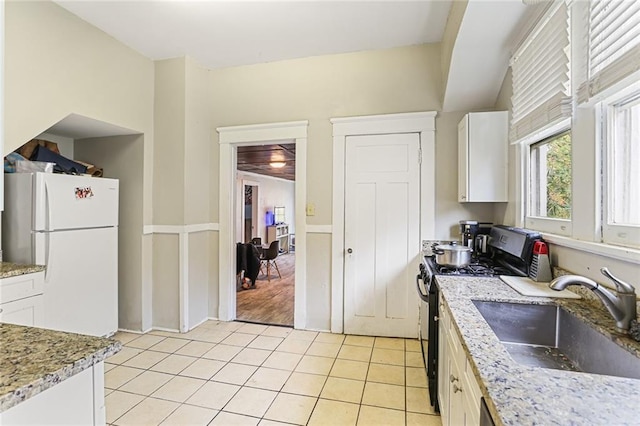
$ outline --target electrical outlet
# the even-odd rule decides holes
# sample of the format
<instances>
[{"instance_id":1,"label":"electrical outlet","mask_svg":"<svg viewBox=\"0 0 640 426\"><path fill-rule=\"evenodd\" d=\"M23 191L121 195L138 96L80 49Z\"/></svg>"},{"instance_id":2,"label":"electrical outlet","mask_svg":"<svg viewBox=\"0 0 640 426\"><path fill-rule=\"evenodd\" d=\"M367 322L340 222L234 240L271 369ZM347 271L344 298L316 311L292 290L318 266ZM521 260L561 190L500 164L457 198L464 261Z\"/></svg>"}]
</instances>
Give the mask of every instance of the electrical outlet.
<instances>
[{"instance_id":1,"label":"electrical outlet","mask_svg":"<svg viewBox=\"0 0 640 426\"><path fill-rule=\"evenodd\" d=\"M306 216L315 216L315 204L311 203L308 203L306 207Z\"/></svg>"}]
</instances>

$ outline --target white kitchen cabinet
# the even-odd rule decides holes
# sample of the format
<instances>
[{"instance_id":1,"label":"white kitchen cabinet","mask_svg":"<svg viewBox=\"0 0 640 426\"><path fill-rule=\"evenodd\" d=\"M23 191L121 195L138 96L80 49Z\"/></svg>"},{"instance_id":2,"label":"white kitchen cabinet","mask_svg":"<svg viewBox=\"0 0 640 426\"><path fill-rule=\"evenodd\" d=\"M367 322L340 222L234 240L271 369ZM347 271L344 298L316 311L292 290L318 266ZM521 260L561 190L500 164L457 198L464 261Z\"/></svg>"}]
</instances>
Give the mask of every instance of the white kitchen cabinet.
<instances>
[{"instance_id":1,"label":"white kitchen cabinet","mask_svg":"<svg viewBox=\"0 0 640 426\"><path fill-rule=\"evenodd\" d=\"M43 298L43 294L44 272L37 272L0 279L0 321L2 322L20 325L42 327L44 323Z\"/></svg>"},{"instance_id":2,"label":"white kitchen cabinet","mask_svg":"<svg viewBox=\"0 0 640 426\"><path fill-rule=\"evenodd\" d=\"M451 366L449 360L450 360L448 342L449 317L447 311L444 306L440 295L439 306L439 323L438 330L439 336L438 355L438 398L441 417L441 421L443 425L449 425L450 411L449 388L450 390L449 379Z\"/></svg>"},{"instance_id":3,"label":"white kitchen cabinet","mask_svg":"<svg viewBox=\"0 0 640 426\"><path fill-rule=\"evenodd\" d=\"M508 111L496 111L494 112L476 112L466 114L458 126L458 202L508 202Z\"/></svg>"},{"instance_id":4,"label":"white kitchen cabinet","mask_svg":"<svg viewBox=\"0 0 640 426\"><path fill-rule=\"evenodd\" d=\"M104 362L100 362L38 394L1 413L0 414L0 424L7 425L104 425L106 421L106 416L104 392Z\"/></svg>"},{"instance_id":5,"label":"white kitchen cabinet","mask_svg":"<svg viewBox=\"0 0 640 426\"><path fill-rule=\"evenodd\" d=\"M449 312L442 301L442 296L440 296L439 307L439 338L438 369L438 393L442 425L447 426L478 425L480 416L480 406L481 392L470 363L465 353L456 331Z\"/></svg>"}]
</instances>

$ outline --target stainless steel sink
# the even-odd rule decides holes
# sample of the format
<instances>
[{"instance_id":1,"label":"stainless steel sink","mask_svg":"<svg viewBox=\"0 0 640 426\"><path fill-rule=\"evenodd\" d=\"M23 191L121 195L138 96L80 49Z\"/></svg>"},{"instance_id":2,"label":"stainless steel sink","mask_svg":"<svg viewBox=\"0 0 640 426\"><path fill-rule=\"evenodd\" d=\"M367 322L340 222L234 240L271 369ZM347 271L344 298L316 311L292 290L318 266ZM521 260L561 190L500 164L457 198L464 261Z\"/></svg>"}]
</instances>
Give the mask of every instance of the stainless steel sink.
<instances>
[{"instance_id":1,"label":"stainless steel sink","mask_svg":"<svg viewBox=\"0 0 640 426\"><path fill-rule=\"evenodd\" d=\"M598 374L640 379L640 359L562 308L552 305L537 305L473 300L474 304L514 360L519 363L529 366L577 371Z\"/></svg>"}]
</instances>

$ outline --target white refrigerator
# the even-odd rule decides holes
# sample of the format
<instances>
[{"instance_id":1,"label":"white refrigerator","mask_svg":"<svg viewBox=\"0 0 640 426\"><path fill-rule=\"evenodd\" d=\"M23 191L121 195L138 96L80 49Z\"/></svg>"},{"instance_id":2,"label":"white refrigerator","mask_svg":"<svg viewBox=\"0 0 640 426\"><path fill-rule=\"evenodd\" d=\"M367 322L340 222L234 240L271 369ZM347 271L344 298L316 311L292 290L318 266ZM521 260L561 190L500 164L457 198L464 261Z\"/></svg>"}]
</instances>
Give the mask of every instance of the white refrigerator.
<instances>
[{"instance_id":1,"label":"white refrigerator","mask_svg":"<svg viewBox=\"0 0 640 426\"><path fill-rule=\"evenodd\" d=\"M45 265L44 300L44 328L100 336L111 335L117 331L118 323L118 214L119 180L47 173L15 173L5 175L5 210L2 215L2 245L4 260L9 262Z\"/></svg>"}]
</instances>

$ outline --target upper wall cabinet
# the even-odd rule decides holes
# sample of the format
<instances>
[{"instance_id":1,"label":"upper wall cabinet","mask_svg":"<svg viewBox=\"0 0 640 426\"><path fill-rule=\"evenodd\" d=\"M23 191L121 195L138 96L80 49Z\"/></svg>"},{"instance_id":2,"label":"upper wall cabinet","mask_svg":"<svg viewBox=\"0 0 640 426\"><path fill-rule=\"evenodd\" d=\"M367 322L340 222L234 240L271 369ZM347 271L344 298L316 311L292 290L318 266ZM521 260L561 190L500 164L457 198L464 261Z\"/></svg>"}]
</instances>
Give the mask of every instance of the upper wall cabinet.
<instances>
[{"instance_id":1,"label":"upper wall cabinet","mask_svg":"<svg viewBox=\"0 0 640 426\"><path fill-rule=\"evenodd\" d=\"M458 202L508 202L508 170L507 165L508 143L508 111L498 111L496 112L476 112L465 115L458 126Z\"/></svg>"}]
</instances>

